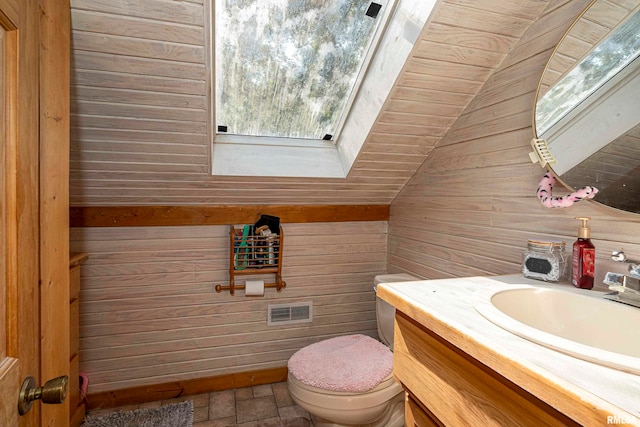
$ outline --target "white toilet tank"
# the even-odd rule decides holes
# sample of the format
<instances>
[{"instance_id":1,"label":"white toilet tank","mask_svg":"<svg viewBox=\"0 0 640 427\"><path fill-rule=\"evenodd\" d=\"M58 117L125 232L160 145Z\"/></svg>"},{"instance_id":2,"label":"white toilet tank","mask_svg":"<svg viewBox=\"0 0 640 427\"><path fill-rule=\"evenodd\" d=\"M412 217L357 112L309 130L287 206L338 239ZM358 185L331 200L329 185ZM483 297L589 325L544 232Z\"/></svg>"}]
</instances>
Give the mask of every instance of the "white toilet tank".
<instances>
[{"instance_id":1,"label":"white toilet tank","mask_svg":"<svg viewBox=\"0 0 640 427\"><path fill-rule=\"evenodd\" d=\"M393 350L394 336L393 338L394 328L394 324L395 308L385 301L377 297L376 298L376 313L378 334L380 341ZM378 284L383 283L410 281L415 281L421 279L406 273L401 273L397 274L388 274L375 276L374 281L374 290L376 290Z\"/></svg>"}]
</instances>

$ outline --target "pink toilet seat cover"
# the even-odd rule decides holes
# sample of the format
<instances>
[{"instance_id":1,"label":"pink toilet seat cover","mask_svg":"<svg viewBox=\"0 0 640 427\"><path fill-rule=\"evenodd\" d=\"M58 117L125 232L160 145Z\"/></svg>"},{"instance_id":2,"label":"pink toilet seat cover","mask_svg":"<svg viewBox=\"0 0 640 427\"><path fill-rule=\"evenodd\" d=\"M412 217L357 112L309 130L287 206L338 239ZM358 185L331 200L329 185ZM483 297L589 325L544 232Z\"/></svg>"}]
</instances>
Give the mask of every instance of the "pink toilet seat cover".
<instances>
[{"instance_id":1,"label":"pink toilet seat cover","mask_svg":"<svg viewBox=\"0 0 640 427\"><path fill-rule=\"evenodd\" d=\"M297 379L307 385L325 390L356 393L369 391L377 386L392 372L393 362L393 353L383 344L368 336L357 334L328 339L305 347L298 351L289 359L288 366L289 372Z\"/></svg>"}]
</instances>

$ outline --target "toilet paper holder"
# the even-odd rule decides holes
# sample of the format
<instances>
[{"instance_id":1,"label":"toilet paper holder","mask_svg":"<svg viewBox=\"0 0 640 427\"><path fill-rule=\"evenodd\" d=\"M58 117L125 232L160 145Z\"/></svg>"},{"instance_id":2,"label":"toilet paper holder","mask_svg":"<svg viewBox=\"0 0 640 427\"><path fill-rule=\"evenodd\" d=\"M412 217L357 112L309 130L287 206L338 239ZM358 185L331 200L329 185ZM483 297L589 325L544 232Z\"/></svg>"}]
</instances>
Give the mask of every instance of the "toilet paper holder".
<instances>
[{"instance_id":1,"label":"toilet paper holder","mask_svg":"<svg viewBox=\"0 0 640 427\"><path fill-rule=\"evenodd\" d=\"M256 276L268 274L274 274L276 280L272 283L265 283L263 288L275 288L279 292L286 287L286 283L282 278L282 255L284 239L282 226L278 226L279 230L278 234L267 232L260 227L256 230L254 226L230 226L229 286L217 284L215 288L216 292L229 291L231 295L235 295L235 289L245 289L246 285L235 284L237 275L249 275Z\"/></svg>"},{"instance_id":2,"label":"toilet paper holder","mask_svg":"<svg viewBox=\"0 0 640 427\"><path fill-rule=\"evenodd\" d=\"M229 286L225 286L218 284L215 287L216 292L220 293L220 292L228 290L232 296L234 294L236 289L245 289L246 285L236 285L231 277ZM279 292L286 287L286 282L280 278L282 277L277 276L275 283L265 283L263 288L275 288Z\"/></svg>"}]
</instances>

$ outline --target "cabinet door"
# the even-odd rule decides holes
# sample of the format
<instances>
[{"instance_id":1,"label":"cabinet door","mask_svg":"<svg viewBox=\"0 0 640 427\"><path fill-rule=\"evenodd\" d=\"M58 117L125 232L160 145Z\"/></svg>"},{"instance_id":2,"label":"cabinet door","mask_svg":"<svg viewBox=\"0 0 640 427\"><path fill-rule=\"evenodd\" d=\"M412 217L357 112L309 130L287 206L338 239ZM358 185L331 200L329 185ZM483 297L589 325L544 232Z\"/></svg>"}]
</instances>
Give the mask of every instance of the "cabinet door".
<instances>
[{"instance_id":1,"label":"cabinet door","mask_svg":"<svg viewBox=\"0 0 640 427\"><path fill-rule=\"evenodd\" d=\"M400 312L396 312L396 323L394 345L394 374L407 390L436 418L444 425L451 426L471 425L500 427L513 425L537 427L542 425L549 426L579 426L575 422L534 396L452 345L433 332L425 328Z\"/></svg>"},{"instance_id":2,"label":"cabinet door","mask_svg":"<svg viewBox=\"0 0 640 427\"><path fill-rule=\"evenodd\" d=\"M411 394L408 394L405 406L405 426L412 427L438 427L443 426L443 424L433 419L421 406L414 398Z\"/></svg>"}]
</instances>

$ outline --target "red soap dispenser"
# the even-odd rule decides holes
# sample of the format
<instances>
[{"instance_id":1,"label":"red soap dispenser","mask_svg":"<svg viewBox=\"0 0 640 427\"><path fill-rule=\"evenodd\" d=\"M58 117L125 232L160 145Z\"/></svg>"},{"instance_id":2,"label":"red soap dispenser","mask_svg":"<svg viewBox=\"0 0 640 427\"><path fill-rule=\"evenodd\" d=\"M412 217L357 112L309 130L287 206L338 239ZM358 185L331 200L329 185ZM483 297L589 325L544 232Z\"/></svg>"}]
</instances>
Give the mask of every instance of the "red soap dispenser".
<instances>
[{"instance_id":1,"label":"red soap dispenser","mask_svg":"<svg viewBox=\"0 0 640 427\"><path fill-rule=\"evenodd\" d=\"M586 289L592 289L594 284L595 254L595 248L590 239L590 229L586 222L592 218L588 217L576 217L575 219L582 221L582 225L579 229L578 238L573 244L572 265L572 284L576 287Z\"/></svg>"}]
</instances>

